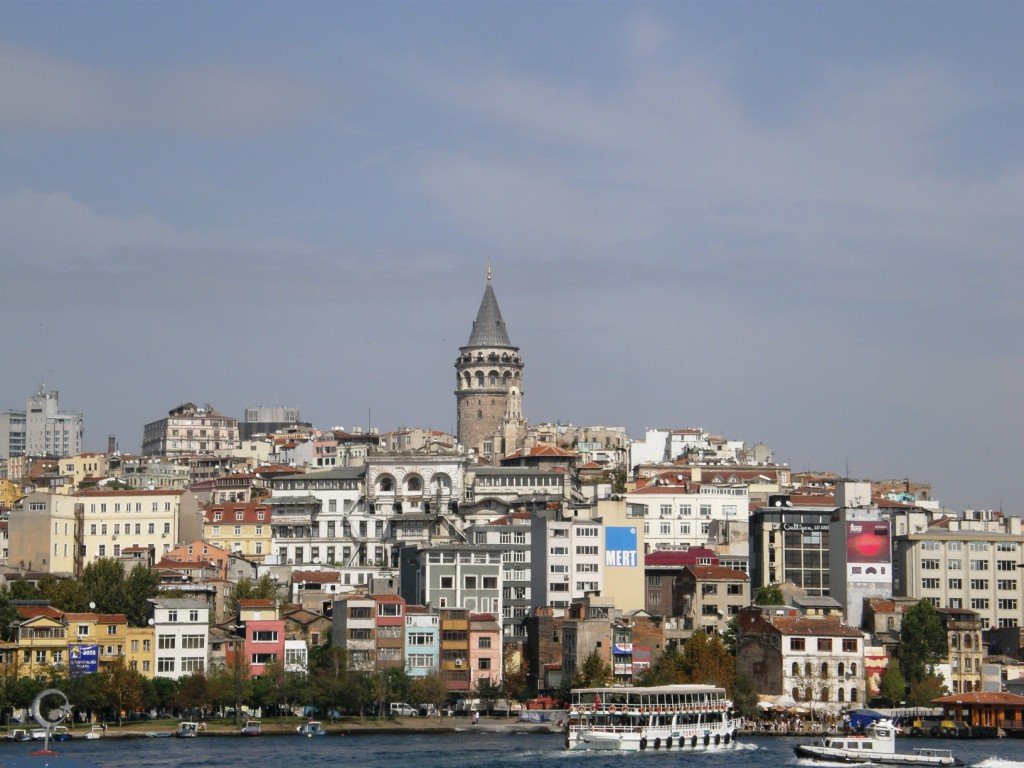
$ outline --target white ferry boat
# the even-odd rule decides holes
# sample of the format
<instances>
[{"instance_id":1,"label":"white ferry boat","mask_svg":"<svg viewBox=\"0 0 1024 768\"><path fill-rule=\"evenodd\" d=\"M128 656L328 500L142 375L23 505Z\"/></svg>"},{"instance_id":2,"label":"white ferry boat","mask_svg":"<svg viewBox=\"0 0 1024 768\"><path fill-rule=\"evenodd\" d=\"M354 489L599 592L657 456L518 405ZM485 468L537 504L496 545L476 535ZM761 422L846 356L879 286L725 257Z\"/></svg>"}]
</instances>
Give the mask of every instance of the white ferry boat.
<instances>
[{"instance_id":1,"label":"white ferry boat","mask_svg":"<svg viewBox=\"0 0 1024 768\"><path fill-rule=\"evenodd\" d=\"M881 719L867 726L864 735L852 736L830 736L807 745L797 745L794 749L797 756L831 763L848 763L917 766L956 766L963 765L962 761L954 757L950 749L919 748L910 753L896 753L895 748L895 726L889 719Z\"/></svg>"},{"instance_id":2,"label":"white ferry boat","mask_svg":"<svg viewBox=\"0 0 1024 768\"><path fill-rule=\"evenodd\" d=\"M741 720L731 717L732 702L728 700L724 689L707 685L669 685L653 687L618 687L577 689L572 691L565 748L572 750L612 750L625 751L666 750L705 751L732 748Z\"/></svg>"}]
</instances>

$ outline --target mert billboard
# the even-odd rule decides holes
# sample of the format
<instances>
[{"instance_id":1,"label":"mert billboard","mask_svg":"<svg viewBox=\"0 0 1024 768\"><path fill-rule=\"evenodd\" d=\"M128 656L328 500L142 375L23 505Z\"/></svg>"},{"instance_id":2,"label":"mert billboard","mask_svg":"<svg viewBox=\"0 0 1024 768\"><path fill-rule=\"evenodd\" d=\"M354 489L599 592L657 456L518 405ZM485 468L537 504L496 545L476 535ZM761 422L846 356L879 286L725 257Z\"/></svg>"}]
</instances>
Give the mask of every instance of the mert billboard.
<instances>
[{"instance_id":1,"label":"mert billboard","mask_svg":"<svg viewBox=\"0 0 1024 768\"><path fill-rule=\"evenodd\" d=\"M637 542L637 526L621 527L609 526L605 528L606 533L605 552L605 567L636 567L638 563Z\"/></svg>"},{"instance_id":2,"label":"mert billboard","mask_svg":"<svg viewBox=\"0 0 1024 768\"><path fill-rule=\"evenodd\" d=\"M91 644L73 644L69 646L69 671L72 676L98 672L99 645Z\"/></svg>"},{"instance_id":3,"label":"mert billboard","mask_svg":"<svg viewBox=\"0 0 1024 768\"><path fill-rule=\"evenodd\" d=\"M887 564L891 562L891 548L889 523L885 521L874 521L852 522L847 521L846 526L846 555L848 564Z\"/></svg>"}]
</instances>

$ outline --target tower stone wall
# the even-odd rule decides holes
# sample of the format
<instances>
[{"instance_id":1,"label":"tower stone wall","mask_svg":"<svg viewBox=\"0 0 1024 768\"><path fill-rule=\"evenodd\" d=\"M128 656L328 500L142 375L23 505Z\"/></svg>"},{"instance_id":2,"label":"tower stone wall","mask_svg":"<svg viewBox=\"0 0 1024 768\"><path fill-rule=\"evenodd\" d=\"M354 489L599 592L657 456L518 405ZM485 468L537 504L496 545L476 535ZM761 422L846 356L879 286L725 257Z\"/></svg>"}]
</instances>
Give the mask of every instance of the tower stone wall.
<instances>
[{"instance_id":1,"label":"tower stone wall","mask_svg":"<svg viewBox=\"0 0 1024 768\"><path fill-rule=\"evenodd\" d=\"M487 286L468 343L460 348L456 362L457 382L455 393L457 401L457 431L459 443L480 455L496 456L518 448L506 444L510 437L524 432L521 410L523 362L518 348L511 344L492 287L489 269Z\"/></svg>"}]
</instances>

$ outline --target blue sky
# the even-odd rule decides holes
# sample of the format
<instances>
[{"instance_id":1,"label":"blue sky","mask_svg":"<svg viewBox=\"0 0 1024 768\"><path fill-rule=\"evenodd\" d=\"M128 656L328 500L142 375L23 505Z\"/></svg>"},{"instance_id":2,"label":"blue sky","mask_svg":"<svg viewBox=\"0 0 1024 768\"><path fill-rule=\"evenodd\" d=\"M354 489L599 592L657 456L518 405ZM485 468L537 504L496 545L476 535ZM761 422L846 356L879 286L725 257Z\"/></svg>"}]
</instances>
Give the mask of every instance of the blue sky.
<instances>
[{"instance_id":1,"label":"blue sky","mask_svg":"<svg viewBox=\"0 0 1024 768\"><path fill-rule=\"evenodd\" d=\"M113 432L124 450L138 450L143 426L183 400L206 401L235 416L251 404L294 403L317 425L400 425L454 426L454 355L469 333L491 257L499 303L526 361L524 410L530 419L623 425L638 437L645 426L698 426L769 445L792 466L927 480L949 505L1020 509L1022 262L1024 183L1021 5L1009 3L31 3L6 3L0 35L0 261L4 277L5 361L0 408L16 408L41 380L62 391L62 406L86 413L87 447L100 449Z\"/></svg>"}]
</instances>

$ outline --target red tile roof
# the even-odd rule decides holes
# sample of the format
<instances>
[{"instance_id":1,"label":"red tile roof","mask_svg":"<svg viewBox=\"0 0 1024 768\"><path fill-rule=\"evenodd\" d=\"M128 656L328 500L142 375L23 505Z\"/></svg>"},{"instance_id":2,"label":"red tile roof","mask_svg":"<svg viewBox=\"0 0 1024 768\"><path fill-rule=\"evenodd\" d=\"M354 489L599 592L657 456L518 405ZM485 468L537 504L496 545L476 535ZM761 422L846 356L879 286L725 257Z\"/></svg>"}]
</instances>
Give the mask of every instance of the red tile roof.
<instances>
[{"instance_id":1,"label":"red tile roof","mask_svg":"<svg viewBox=\"0 0 1024 768\"><path fill-rule=\"evenodd\" d=\"M505 456L501 461L513 460L523 458L574 458L578 455L574 452L565 450L553 445L546 444L533 447L526 452L519 450Z\"/></svg>"},{"instance_id":2,"label":"red tile roof","mask_svg":"<svg viewBox=\"0 0 1024 768\"><path fill-rule=\"evenodd\" d=\"M690 548L686 550L657 550L644 555L644 567L678 567L696 565L698 559L711 559L712 565L716 565L719 561L718 555L712 550L705 548Z\"/></svg>"},{"instance_id":3,"label":"red tile roof","mask_svg":"<svg viewBox=\"0 0 1024 768\"><path fill-rule=\"evenodd\" d=\"M931 700L933 705L943 706L948 704L1007 705L1018 708L1024 708L1024 696L1001 692L970 692L944 696Z\"/></svg>"},{"instance_id":4,"label":"red tile roof","mask_svg":"<svg viewBox=\"0 0 1024 768\"><path fill-rule=\"evenodd\" d=\"M739 570L722 566L702 566L688 565L684 568L691 573L697 581L748 581L747 574Z\"/></svg>"},{"instance_id":5,"label":"red tile roof","mask_svg":"<svg viewBox=\"0 0 1024 768\"><path fill-rule=\"evenodd\" d=\"M203 513L207 524L252 524L269 523L271 516L269 507L264 504L253 502L241 503L227 502L229 503L210 504ZM214 516L217 512L221 513L221 519L216 521ZM237 519L237 512L242 512L242 520ZM259 519L259 513L263 513L263 518Z\"/></svg>"},{"instance_id":6,"label":"red tile roof","mask_svg":"<svg viewBox=\"0 0 1024 768\"><path fill-rule=\"evenodd\" d=\"M238 601L240 608L271 608L275 607L275 601L272 599L241 599Z\"/></svg>"},{"instance_id":7,"label":"red tile roof","mask_svg":"<svg viewBox=\"0 0 1024 768\"><path fill-rule=\"evenodd\" d=\"M862 638L863 634L860 630L842 624L834 617L802 617L780 616L766 616L765 620L784 635L841 637Z\"/></svg>"},{"instance_id":8,"label":"red tile roof","mask_svg":"<svg viewBox=\"0 0 1024 768\"><path fill-rule=\"evenodd\" d=\"M340 581L340 572L336 571L294 571L291 577L292 583L306 582L307 583L334 583Z\"/></svg>"},{"instance_id":9,"label":"red tile roof","mask_svg":"<svg viewBox=\"0 0 1024 768\"><path fill-rule=\"evenodd\" d=\"M26 605L28 606L16 606L17 613L24 619L29 619L43 616L54 619L61 619L64 615L62 612L50 606Z\"/></svg>"}]
</instances>

